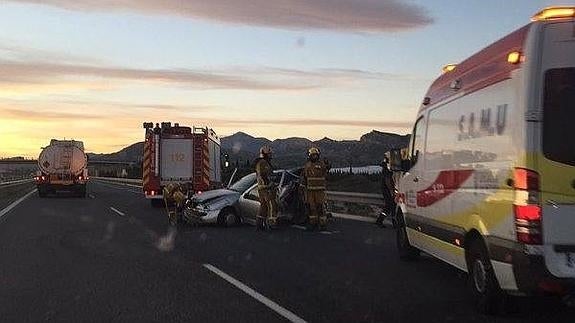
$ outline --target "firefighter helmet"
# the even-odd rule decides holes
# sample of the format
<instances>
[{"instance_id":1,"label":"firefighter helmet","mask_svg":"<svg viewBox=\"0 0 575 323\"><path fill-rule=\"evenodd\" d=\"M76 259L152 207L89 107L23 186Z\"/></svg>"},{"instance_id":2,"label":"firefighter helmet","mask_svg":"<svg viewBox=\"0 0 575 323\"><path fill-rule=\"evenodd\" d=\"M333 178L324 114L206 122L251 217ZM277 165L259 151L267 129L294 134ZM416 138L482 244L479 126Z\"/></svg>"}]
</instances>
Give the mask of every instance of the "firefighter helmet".
<instances>
[{"instance_id":1,"label":"firefighter helmet","mask_svg":"<svg viewBox=\"0 0 575 323\"><path fill-rule=\"evenodd\" d=\"M318 148L314 147L313 147L308 150L308 156L314 155L314 154L319 156L320 154L320 150Z\"/></svg>"},{"instance_id":2,"label":"firefighter helmet","mask_svg":"<svg viewBox=\"0 0 575 323\"><path fill-rule=\"evenodd\" d=\"M260 148L260 156L261 158L268 157L272 155L272 150L270 146L266 145L265 145Z\"/></svg>"}]
</instances>

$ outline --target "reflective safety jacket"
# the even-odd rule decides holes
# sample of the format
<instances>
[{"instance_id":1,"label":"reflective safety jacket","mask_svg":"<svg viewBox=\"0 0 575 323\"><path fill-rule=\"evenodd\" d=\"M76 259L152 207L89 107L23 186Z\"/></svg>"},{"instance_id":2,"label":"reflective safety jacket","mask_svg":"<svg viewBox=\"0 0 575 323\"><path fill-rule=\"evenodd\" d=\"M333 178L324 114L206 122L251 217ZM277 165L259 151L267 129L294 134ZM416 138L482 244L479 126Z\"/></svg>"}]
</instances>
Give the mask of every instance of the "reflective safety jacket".
<instances>
[{"instance_id":1,"label":"reflective safety jacket","mask_svg":"<svg viewBox=\"0 0 575 323\"><path fill-rule=\"evenodd\" d=\"M259 190L263 190L271 188L271 178L273 171L272 166L268 160L259 157L256 161L256 172L258 188Z\"/></svg>"},{"instance_id":2,"label":"reflective safety jacket","mask_svg":"<svg viewBox=\"0 0 575 323\"><path fill-rule=\"evenodd\" d=\"M303 173L302 184L307 191L326 191L326 175L330 168L329 162L320 160L313 162L308 160L304 166Z\"/></svg>"}]
</instances>

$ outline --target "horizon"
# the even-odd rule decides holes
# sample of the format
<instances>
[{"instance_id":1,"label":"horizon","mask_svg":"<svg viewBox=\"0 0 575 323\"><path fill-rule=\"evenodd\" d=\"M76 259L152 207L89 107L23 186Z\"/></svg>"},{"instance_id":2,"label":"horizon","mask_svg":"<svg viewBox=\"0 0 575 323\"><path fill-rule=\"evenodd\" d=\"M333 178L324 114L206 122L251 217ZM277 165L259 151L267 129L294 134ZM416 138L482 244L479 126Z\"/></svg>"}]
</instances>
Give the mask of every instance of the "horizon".
<instances>
[{"instance_id":1,"label":"horizon","mask_svg":"<svg viewBox=\"0 0 575 323\"><path fill-rule=\"evenodd\" d=\"M0 31L0 107L0 156L19 156L35 158L51 138L74 138L85 142L87 152L108 153L144 139L142 123L167 121L212 128L222 137L240 131L271 139L301 137L317 140L326 137L336 140L353 140L373 130L404 135L409 133L421 101L428 87L446 64L460 61L529 22L531 16L554 0L460 2L448 3L438 0L397 1L341 0L337 6L326 0L301 1L287 0L289 10L277 2L257 0L257 6L243 2L189 0L184 8L177 0L126 1L115 3L80 0L5 0L0 15L4 27ZM474 28L482 25L480 34Z\"/></svg>"},{"instance_id":2,"label":"horizon","mask_svg":"<svg viewBox=\"0 0 575 323\"><path fill-rule=\"evenodd\" d=\"M401 134L381 131L374 129L370 131L361 135L356 139L342 139L340 140L327 137L323 137L318 139L311 140L313 139L302 137L295 137L275 138L257 137L243 131L239 131L230 135L224 136L220 136L220 140L226 138L242 133L255 139L265 139L271 142L278 140L301 139L310 140L311 142L315 142L320 141L325 139L332 140L337 142L348 141L359 141L362 136L375 132L386 134L404 136L411 135L409 134ZM121 148L114 151L102 152L95 152L86 150L86 154L106 155L110 154L117 153L127 148L132 146L144 142L142 140L127 144ZM0 160L4 160L8 159L19 158L31 159L35 160L40 153L41 149L38 150L38 155L34 156L23 156L19 155L9 156L4 156L0 155Z\"/></svg>"}]
</instances>

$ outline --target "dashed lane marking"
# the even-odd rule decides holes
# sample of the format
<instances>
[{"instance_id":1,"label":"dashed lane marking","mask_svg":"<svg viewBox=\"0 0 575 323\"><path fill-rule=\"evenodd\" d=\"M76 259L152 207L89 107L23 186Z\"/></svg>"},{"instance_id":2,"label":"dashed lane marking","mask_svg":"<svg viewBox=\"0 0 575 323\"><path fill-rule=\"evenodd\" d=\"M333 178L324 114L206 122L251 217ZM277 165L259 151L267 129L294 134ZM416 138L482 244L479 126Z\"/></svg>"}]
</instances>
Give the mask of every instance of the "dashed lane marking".
<instances>
[{"instance_id":1,"label":"dashed lane marking","mask_svg":"<svg viewBox=\"0 0 575 323\"><path fill-rule=\"evenodd\" d=\"M299 225L292 225L291 227L302 230L306 230L306 227Z\"/></svg>"},{"instance_id":2,"label":"dashed lane marking","mask_svg":"<svg viewBox=\"0 0 575 323\"><path fill-rule=\"evenodd\" d=\"M25 200L30 196L38 190L36 189L33 190L17 200L12 203L2 210L0 212L0 218L1 218L6 214L9 212L19 204Z\"/></svg>"},{"instance_id":3,"label":"dashed lane marking","mask_svg":"<svg viewBox=\"0 0 575 323\"><path fill-rule=\"evenodd\" d=\"M134 191L130 189L127 189L117 185L105 183L100 181L96 181L94 182L100 185L119 190L130 192L136 194L143 194L143 192L139 191Z\"/></svg>"},{"instance_id":4,"label":"dashed lane marking","mask_svg":"<svg viewBox=\"0 0 575 323\"><path fill-rule=\"evenodd\" d=\"M321 234L330 235L339 233L341 231L320 231L319 233Z\"/></svg>"},{"instance_id":5,"label":"dashed lane marking","mask_svg":"<svg viewBox=\"0 0 575 323\"><path fill-rule=\"evenodd\" d=\"M214 266L210 264L203 264L203 267L210 271L250 296L274 311L285 318L291 322L303 323L307 322L305 320L297 316L297 315L281 306L275 302L264 296L253 289L232 277Z\"/></svg>"},{"instance_id":6,"label":"dashed lane marking","mask_svg":"<svg viewBox=\"0 0 575 323\"><path fill-rule=\"evenodd\" d=\"M95 196L93 194L89 194L88 197L91 199L95 199Z\"/></svg>"},{"instance_id":7,"label":"dashed lane marking","mask_svg":"<svg viewBox=\"0 0 575 323\"><path fill-rule=\"evenodd\" d=\"M122 212L118 210L113 207L110 207L111 210L121 216L125 216L125 213Z\"/></svg>"}]
</instances>

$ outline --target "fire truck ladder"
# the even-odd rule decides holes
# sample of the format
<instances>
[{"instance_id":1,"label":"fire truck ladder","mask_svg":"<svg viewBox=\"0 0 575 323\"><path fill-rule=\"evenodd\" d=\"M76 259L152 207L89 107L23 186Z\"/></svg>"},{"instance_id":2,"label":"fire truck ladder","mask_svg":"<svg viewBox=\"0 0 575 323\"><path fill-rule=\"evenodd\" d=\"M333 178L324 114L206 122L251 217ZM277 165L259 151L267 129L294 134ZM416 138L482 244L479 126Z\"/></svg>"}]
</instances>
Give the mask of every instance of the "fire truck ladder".
<instances>
[{"instance_id":1,"label":"fire truck ladder","mask_svg":"<svg viewBox=\"0 0 575 323\"><path fill-rule=\"evenodd\" d=\"M66 145L63 150L63 154L60 160L60 166L59 168L61 172L62 180L66 177L70 177L71 175L71 164L73 156L74 147L71 145Z\"/></svg>"}]
</instances>

